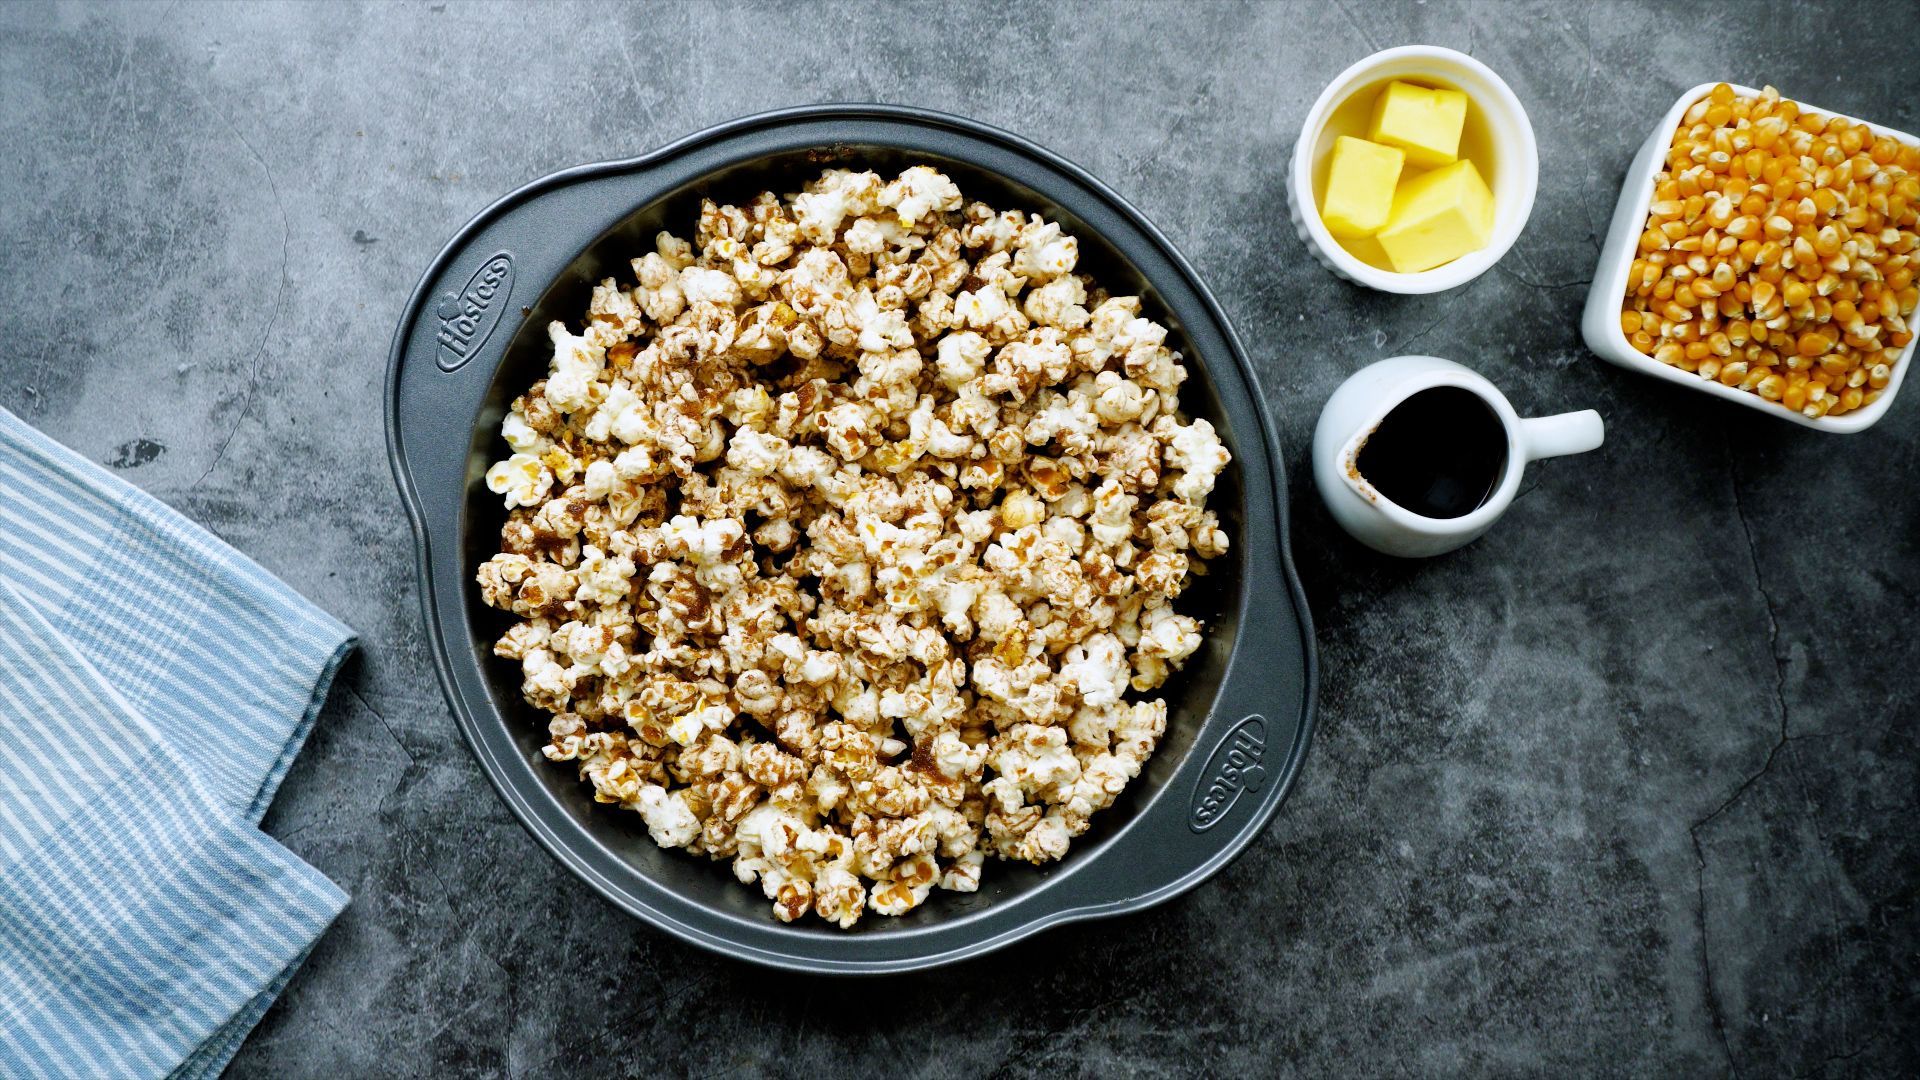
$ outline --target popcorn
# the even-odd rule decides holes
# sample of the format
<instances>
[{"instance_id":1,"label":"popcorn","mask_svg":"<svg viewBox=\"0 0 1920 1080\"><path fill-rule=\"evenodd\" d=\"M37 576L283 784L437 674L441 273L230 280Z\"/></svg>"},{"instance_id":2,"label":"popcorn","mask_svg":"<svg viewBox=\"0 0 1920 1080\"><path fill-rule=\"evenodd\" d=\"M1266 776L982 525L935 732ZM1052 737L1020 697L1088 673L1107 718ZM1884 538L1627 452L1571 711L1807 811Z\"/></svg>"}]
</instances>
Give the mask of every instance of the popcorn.
<instances>
[{"instance_id":1,"label":"popcorn","mask_svg":"<svg viewBox=\"0 0 1920 1080\"><path fill-rule=\"evenodd\" d=\"M776 472L790 448L787 440L761 433L750 428L743 427L736 430L729 444L726 461L728 465L751 477L764 477Z\"/></svg>"},{"instance_id":2,"label":"popcorn","mask_svg":"<svg viewBox=\"0 0 1920 1080\"><path fill-rule=\"evenodd\" d=\"M807 185L807 192L792 197L791 206L802 237L809 242L824 246L834 242L847 214L863 215L875 208L879 187L878 177L871 172L855 173L843 170L828 170L817 182Z\"/></svg>"},{"instance_id":3,"label":"popcorn","mask_svg":"<svg viewBox=\"0 0 1920 1080\"><path fill-rule=\"evenodd\" d=\"M1075 686L1086 706L1102 706L1117 702L1124 690L1129 673L1122 641L1109 634L1097 634L1067 650L1059 675L1062 680Z\"/></svg>"},{"instance_id":4,"label":"popcorn","mask_svg":"<svg viewBox=\"0 0 1920 1080\"><path fill-rule=\"evenodd\" d=\"M979 334L969 331L961 331L948 334L941 338L937 347L937 368L940 380L949 389L957 389L969 383L983 372L986 360L991 352L991 346Z\"/></svg>"},{"instance_id":5,"label":"popcorn","mask_svg":"<svg viewBox=\"0 0 1920 1080\"><path fill-rule=\"evenodd\" d=\"M700 831L700 821L689 805L685 789L670 793L658 785L648 784L640 789L636 807L655 842L664 847L679 847L687 845Z\"/></svg>"},{"instance_id":6,"label":"popcorn","mask_svg":"<svg viewBox=\"0 0 1920 1080\"><path fill-rule=\"evenodd\" d=\"M679 283L677 269L662 254L655 252L635 260L632 265L639 284L633 291L634 300L642 309L646 318L658 324L668 324L684 310L686 302Z\"/></svg>"},{"instance_id":7,"label":"popcorn","mask_svg":"<svg viewBox=\"0 0 1920 1080\"><path fill-rule=\"evenodd\" d=\"M1080 279L1069 274L1063 274L1050 281L1028 291L1023 304L1023 311L1037 325L1054 327L1070 331L1079 329L1088 323L1090 316L1084 306L1087 296L1085 286Z\"/></svg>"},{"instance_id":8,"label":"popcorn","mask_svg":"<svg viewBox=\"0 0 1920 1080\"><path fill-rule=\"evenodd\" d=\"M1043 222L1035 215L1033 225L1024 230L1016 248L1012 266L1014 272L1027 278L1030 283L1044 283L1071 272L1077 262L1078 247L1076 238L1063 235L1057 223Z\"/></svg>"},{"instance_id":9,"label":"popcorn","mask_svg":"<svg viewBox=\"0 0 1920 1080\"><path fill-rule=\"evenodd\" d=\"M527 421L522 412L510 411L503 421L501 432L503 438L514 451L527 454L536 454L543 449L545 440Z\"/></svg>"},{"instance_id":10,"label":"popcorn","mask_svg":"<svg viewBox=\"0 0 1920 1080\"><path fill-rule=\"evenodd\" d=\"M915 166L908 169L880 192L879 201L881 205L895 208L901 226L913 226L934 211L951 211L959 209L961 202L961 191L948 177L927 166Z\"/></svg>"},{"instance_id":11,"label":"popcorn","mask_svg":"<svg viewBox=\"0 0 1920 1080\"><path fill-rule=\"evenodd\" d=\"M723 271L689 267L680 271L679 286L681 293L689 304L711 303L731 308L739 302L741 296L739 285L730 273Z\"/></svg>"},{"instance_id":12,"label":"popcorn","mask_svg":"<svg viewBox=\"0 0 1920 1080\"><path fill-rule=\"evenodd\" d=\"M1220 443L1211 424L1202 418L1185 427L1171 422L1171 418L1163 418L1161 425L1172 434L1167 441L1166 462L1170 467L1182 470L1184 474L1175 481L1174 494L1188 503L1200 504L1211 491L1216 477L1229 461L1229 454Z\"/></svg>"},{"instance_id":13,"label":"popcorn","mask_svg":"<svg viewBox=\"0 0 1920 1080\"><path fill-rule=\"evenodd\" d=\"M505 495L505 504L508 509L539 504L553 482L553 474L538 457L523 453L515 453L506 460L494 464L486 471L485 478L489 491Z\"/></svg>"},{"instance_id":14,"label":"popcorn","mask_svg":"<svg viewBox=\"0 0 1920 1080\"><path fill-rule=\"evenodd\" d=\"M849 928L866 913L905 915L940 890L976 892L988 860L1056 861L1141 771L1165 731L1166 702L1146 697L1200 646L1201 624L1173 607L1200 561L1225 552L1229 540L1205 503L1231 459L1210 424L1178 415L1183 362L1136 297L1104 295L1078 268L1078 241L1042 217L968 203L938 170L918 165L893 178L831 169L786 199L765 193L742 207L702 203L694 244L663 232L632 266L634 285L597 284L580 334L553 322L548 376L514 401L500 428L510 452L485 475L509 511L498 552L476 572L483 601L516 617L493 651L519 666L525 700L550 714L545 757L572 765L598 801L637 812L656 843L728 861L737 879L758 886L783 922L812 916Z\"/></svg>"},{"instance_id":15,"label":"popcorn","mask_svg":"<svg viewBox=\"0 0 1920 1080\"><path fill-rule=\"evenodd\" d=\"M626 599L631 589L630 581L636 569L632 560L618 554L609 555L589 545L583 551L583 557L576 573L578 584L573 599L579 604L600 606L617 605Z\"/></svg>"},{"instance_id":16,"label":"popcorn","mask_svg":"<svg viewBox=\"0 0 1920 1080\"><path fill-rule=\"evenodd\" d=\"M546 385L546 399L559 409L570 411L583 407L589 402L590 389L604 362L604 349L583 336L577 337L569 333L563 323L555 321L549 324L549 336L555 348L551 372Z\"/></svg>"}]
</instances>

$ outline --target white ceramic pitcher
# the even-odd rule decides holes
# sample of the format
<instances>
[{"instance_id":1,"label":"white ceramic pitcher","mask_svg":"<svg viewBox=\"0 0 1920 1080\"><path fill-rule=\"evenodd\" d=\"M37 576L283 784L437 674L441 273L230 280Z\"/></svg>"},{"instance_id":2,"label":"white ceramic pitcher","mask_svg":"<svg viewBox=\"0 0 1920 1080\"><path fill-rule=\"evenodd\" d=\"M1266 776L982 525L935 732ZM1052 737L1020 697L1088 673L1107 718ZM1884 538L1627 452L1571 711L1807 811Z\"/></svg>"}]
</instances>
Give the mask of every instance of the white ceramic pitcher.
<instances>
[{"instance_id":1,"label":"white ceramic pitcher","mask_svg":"<svg viewBox=\"0 0 1920 1080\"><path fill-rule=\"evenodd\" d=\"M1339 387L1324 406L1315 431L1312 450L1314 481L1328 510L1344 529L1367 546L1386 554L1404 557L1432 556L1459 548L1484 534L1507 509L1518 490L1526 462L1599 448L1605 435L1599 413L1589 410L1523 420L1493 383L1458 363L1431 356L1403 356L1380 361L1355 373ZM1500 478L1480 506L1459 518L1436 518L1419 515L1391 501L1365 480L1356 465L1360 450L1388 413L1416 392L1443 386L1459 387L1480 397L1499 419L1507 439L1507 454Z\"/></svg>"}]
</instances>

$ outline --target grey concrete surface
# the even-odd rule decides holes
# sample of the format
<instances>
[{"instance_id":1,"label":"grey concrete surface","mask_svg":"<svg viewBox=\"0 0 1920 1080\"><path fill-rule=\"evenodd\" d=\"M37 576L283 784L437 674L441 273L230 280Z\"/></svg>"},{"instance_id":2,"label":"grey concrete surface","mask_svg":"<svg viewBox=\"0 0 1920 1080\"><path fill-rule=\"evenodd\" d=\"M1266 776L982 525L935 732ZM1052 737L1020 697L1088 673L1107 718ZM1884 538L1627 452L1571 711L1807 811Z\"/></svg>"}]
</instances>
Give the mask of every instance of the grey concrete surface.
<instances>
[{"instance_id":1,"label":"grey concrete surface","mask_svg":"<svg viewBox=\"0 0 1920 1080\"><path fill-rule=\"evenodd\" d=\"M364 638L266 824L355 898L235 1062L234 1076L845 1074L1912 1074L1920 1051L1920 851L1914 674L1920 670L1920 388L1866 435L1823 436L1601 365L1582 347L1575 322L1630 152L1682 88L1722 76L1917 131L1920 100L1902 45L1920 35L1920 7L1898 4L1048 4L483 6L431 3L0 5L0 403L204 523L358 629ZM859 984L768 975L673 943L613 909L545 857L502 808L461 743L433 679L414 592L410 538L385 460L380 392L388 343L405 296L443 240L495 196L565 165L630 155L731 116L801 102L862 99L925 104L1007 127L1076 159L1132 200L1194 260L1247 341L1285 440L1299 556L1325 659L1318 739L1292 802L1246 857L1191 896L1138 916L1051 933L1016 951L938 974ZM1461 47L1500 71L1530 108L1541 144L1540 196L1527 231L1495 272L1443 296L1398 299L1345 286L1310 261L1286 222L1283 167L1308 104L1339 69L1373 49L1413 41ZM1442 353L1486 372L1528 413L1596 406L1609 426L1602 452L1536 467L1506 522L1471 549L1427 563L1378 559L1337 532L1304 481L1305 446L1320 402L1357 366L1408 350Z\"/></svg>"}]
</instances>

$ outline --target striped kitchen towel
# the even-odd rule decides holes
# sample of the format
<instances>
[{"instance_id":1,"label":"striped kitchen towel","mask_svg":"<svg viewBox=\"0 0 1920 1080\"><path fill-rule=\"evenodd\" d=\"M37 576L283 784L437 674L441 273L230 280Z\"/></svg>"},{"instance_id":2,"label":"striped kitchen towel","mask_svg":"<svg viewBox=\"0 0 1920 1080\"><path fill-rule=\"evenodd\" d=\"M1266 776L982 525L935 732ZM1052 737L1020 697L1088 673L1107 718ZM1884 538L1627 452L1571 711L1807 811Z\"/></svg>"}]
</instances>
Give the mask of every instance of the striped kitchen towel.
<instances>
[{"instance_id":1,"label":"striped kitchen towel","mask_svg":"<svg viewBox=\"0 0 1920 1080\"><path fill-rule=\"evenodd\" d=\"M218 1075L348 899L338 887L259 830L258 823L308 733L336 670L355 644L351 631L249 560L160 502L66 449L0 408L0 1076L200 1077Z\"/></svg>"}]
</instances>

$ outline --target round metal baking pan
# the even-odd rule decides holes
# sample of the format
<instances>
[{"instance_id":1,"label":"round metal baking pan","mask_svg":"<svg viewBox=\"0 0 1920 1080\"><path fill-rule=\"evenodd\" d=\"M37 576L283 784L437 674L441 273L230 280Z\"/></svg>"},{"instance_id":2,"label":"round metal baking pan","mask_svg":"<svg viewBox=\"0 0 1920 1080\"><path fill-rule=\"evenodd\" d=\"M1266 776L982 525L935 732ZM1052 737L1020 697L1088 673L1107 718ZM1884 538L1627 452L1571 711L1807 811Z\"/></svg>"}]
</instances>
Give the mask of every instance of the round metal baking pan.
<instances>
[{"instance_id":1,"label":"round metal baking pan","mask_svg":"<svg viewBox=\"0 0 1920 1080\"><path fill-rule=\"evenodd\" d=\"M1284 484L1275 436L1241 347L1215 301L1170 243L1134 209L1083 170L1027 141L977 123L924 110L872 105L823 105L763 114L721 125L632 160L579 167L539 180L499 200L468 223L436 257L405 307L392 347L387 389L388 453L417 541L419 589L438 677L461 731L499 795L544 848L614 903L684 940L729 956L795 971L868 975L930 967L993 951L1059 923L1138 910L1185 892L1219 870L1261 833L1289 791L1310 739L1316 670L1308 612L1288 553ZM787 193L828 166L892 171L926 162L952 175L968 197L1049 216L1080 239L1081 265L1113 293L1136 292L1189 364L1183 408L1212 422L1234 457L1211 498L1233 543L1179 604L1208 623L1206 642L1168 686L1169 731L1149 765L1060 862L1044 869L990 861L977 894L936 893L905 918L869 917L847 932L813 919L780 924L756 889L736 883L725 864L654 846L635 814L594 805L570 768L544 761L545 717L521 701L517 668L489 652L506 619L481 603L473 572L495 550L504 512L481 475L502 450L497 426L510 400L544 374L550 350L543 327L554 318L577 325L595 281L632 275L626 264L663 228L689 236L701 198L740 199L766 189Z\"/></svg>"}]
</instances>

